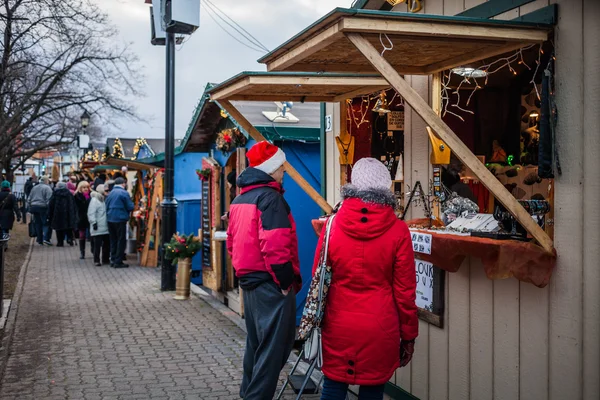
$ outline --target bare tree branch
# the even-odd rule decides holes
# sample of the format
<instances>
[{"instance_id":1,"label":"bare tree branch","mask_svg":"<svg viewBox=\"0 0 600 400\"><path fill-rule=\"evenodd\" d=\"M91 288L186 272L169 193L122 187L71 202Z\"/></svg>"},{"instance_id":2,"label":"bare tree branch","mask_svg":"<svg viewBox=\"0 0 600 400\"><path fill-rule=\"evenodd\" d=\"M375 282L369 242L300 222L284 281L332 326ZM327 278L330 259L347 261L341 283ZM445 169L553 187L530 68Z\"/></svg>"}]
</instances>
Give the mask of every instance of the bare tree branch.
<instances>
[{"instance_id":1,"label":"bare tree branch","mask_svg":"<svg viewBox=\"0 0 600 400\"><path fill-rule=\"evenodd\" d=\"M131 106L131 97L140 95L141 77L137 60L126 45L118 43L117 31L110 23L106 14L90 0L0 0L0 27L4 30L0 42L0 165L7 171L14 168L13 159L17 157L28 158L42 149L63 147L72 143L81 131L79 117L85 108L98 123L105 123L120 115L137 118L136 110Z\"/></svg>"}]
</instances>

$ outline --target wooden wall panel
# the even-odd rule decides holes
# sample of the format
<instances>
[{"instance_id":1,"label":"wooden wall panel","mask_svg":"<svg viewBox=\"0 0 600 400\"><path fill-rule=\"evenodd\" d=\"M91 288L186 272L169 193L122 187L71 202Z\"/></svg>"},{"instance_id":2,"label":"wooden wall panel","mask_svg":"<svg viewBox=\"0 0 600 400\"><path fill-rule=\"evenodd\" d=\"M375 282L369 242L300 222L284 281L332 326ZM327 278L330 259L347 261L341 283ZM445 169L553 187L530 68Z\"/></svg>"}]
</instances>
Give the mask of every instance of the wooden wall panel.
<instances>
[{"instance_id":1,"label":"wooden wall panel","mask_svg":"<svg viewBox=\"0 0 600 400\"><path fill-rule=\"evenodd\" d=\"M512 279L497 280L493 281L493 296L494 300L493 327L494 349L493 366L494 400L513 400L519 398L519 281Z\"/></svg>"},{"instance_id":2,"label":"wooden wall panel","mask_svg":"<svg viewBox=\"0 0 600 400\"><path fill-rule=\"evenodd\" d=\"M429 400L444 400L448 399L449 380L449 370L450 366L449 357L449 331L447 327L449 316L449 279L447 273L445 281L445 299L444 328L442 329L430 325L429 334L429 350L430 364L429 371L430 375L429 384Z\"/></svg>"},{"instance_id":3,"label":"wooden wall panel","mask_svg":"<svg viewBox=\"0 0 600 400\"><path fill-rule=\"evenodd\" d=\"M493 373L494 315L494 287L493 282L487 278L482 262L474 258L471 262L470 277L470 346L471 398L479 400L493 400Z\"/></svg>"},{"instance_id":4,"label":"wooden wall panel","mask_svg":"<svg viewBox=\"0 0 600 400\"><path fill-rule=\"evenodd\" d=\"M464 6L465 10L472 8L485 2L487 0L464 0Z\"/></svg>"},{"instance_id":5,"label":"wooden wall panel","mask_svg":"<svg viewBox=\"0 0 600 400\"><path fill-rule=\"evenodd\" d=\"M399 368L396 372L394 376L395 376L395 384L405 390L412 393L412 378L411 380L413 364L412 361L409 365L403 368Z\"/></svg>"},{"instance_id":6,"label":"wooden wall panel","mask_svg":"<svg viewBox=\"0 0 600 400\"><path fill-rule=\"evenodd\" d=\"M465 7L464 0L444 0L443 14L447 16L453 16L465 10Z\"/></svg>"},{"instance_id":7,"label":"wooden wall panel","mask_svg":"<svg viewBox=\"0 0 600 400\"><path fill-rule=\"evenodd\" d=\"M519 369L520 379L520 399L524 400L529 399L548 400L548 309L549 305L548 301L549 289L545 288L541 289L526 283L520 283L520 344L519 353L520 365Z\"/></svg>"},{"instance_id":8,"label":"wooden wall panel","mask_svg":"<svg viewBox=\"0 0 600 400\"><path fill-rule=\"evenodd\" d=\"M327 193L326 197L327 201L330 205L336 205L340 200L340 182L339 178L341 170L339 162L339 151L335 142L335 137L339 135L341 126L340 115L340 107L339 103L326 103L326 115L331 115L333 120L333 131L325 133L326 141L326 169Z\"/></svg>"},{"instance_id":9,"label":"wooden wall panel","mask_svg":"<svg viewBox=\"0 0 600 400\"><path fill-rule=\"evenodd\" d=\"M426 124L423 120L414 110L410 109L410 127L411 146L409 147L411 154L411 169L405 172L405 177L409 171L411 178L411 189L419 180L425 192L429 192L430 167L429 156L429 139L426 130ZM429 78L426 76L411 76L411 85L421 96L424 100L429 101ZM425 216L424 208L422 204L418 206L411 205L411 218L421 218ZM408 193L406 193L404 198L408 198Z\"/></svg>"},{"instance_id":10,"label":"wooden wall panel","mask_svg":"<svg viewBox=\"0 0 600 400\"><path fill-rule=\"evenodd\" d=\"M429 341L428 346L429 363L428 390L428 398L431 400L444 400L448 398L449 373L449 339L447 323L448 319L448 312L449 280L448 277L445 281L446 288L445 293L445 315L444 317L445 325L443 329L430 325L428 329L428 336ZM444 0L430 0L424 3L424 10L426 14L431 14L444 15ZM429 79L428 86L428 92L430 96L430 105L434 102L432 91L432 83ZM432 147L427 139L427 161ZM431 177L431 172L429 169L427 177Z\"/></svg>"},{"instance_id":11,"label":"wooden wall panel","mask_svg":"<svg viewBox=\"0 0 600 400\"><path fill-rule=\"evenodd\" d=\"M470 400L470 394L470 293L470 259L466 259L458 272L448 274L449 285L448 318L447 326L449 337L449 387L448 400Z\"/></svg>"},{"instance_id":12,"label":"wooden wall panel","mask_svg":"<svg viewBox=\"0 0 600 400\"><path fill-rule=\"evenodd\" d=\"M412 123L413 115L416 115L410 106L406 105L405 108L405 120L404 143L405 152L403 156L404 166L404 194L405 192L404 201L405 206L408 198L408 187L413 187L413 175L412 173L413 169L412 165L413 159L412 151L405 151L412 148ZM415 207L411 207L407 212L406 216L406 220L412 219L412 209ZM412 86L412 76L405 76L406 81Z\"/></svg>"},{"instance_id":13,"label":"wooden wall panel","mask_svg":"<svg viewBox=\"0 0 600 400\"><path fill-rule=\"evenodd\" d=\"M426 14L435 15L443 15L444 13L444 0L430 0L425 2L424 3L424 7L423 7Z\"/></svg>"},{"instance_id":14,"label":"wooden wall panel","mask_svg":"<svg viewBox=\"0 0 600 400\"><path fill-rule=\"evenodd\" d=\"M430 380L429 373L429 362L430 358L429 341L430 326L427 322L419 321L419 336L415 345L415 356L411 362L411 380L412 394L422 400L429 398L429 384Z\"/></svg>"},{"instance_id":15,"label":"wooden wall panel","mask_svg":"<svg viewBox=\"0 0 600 400\"><path fill-rule=\"evenodd\" d=\"M516 9L505 12L494 17L491 19L502 20L512 20L519 17L519 10L517 7Z\"/></svg>"},{"instance_id":16,"label":"wooden wall panel","mask_svg":"<svg viewBox=\"0 0 600 400\"><path fill-rule=\"evenodd\" d=\"M583 398L588 399L600 399L600 245L600 215L597 202L600 197L600 170L598 166L598 155L600 151L600 82L599 77L600 51L600 2L596 0L584 0L583 5L583 33L584 73L583 77L585 81L584 92L584 118L583 145L584 149L583 160L584 177L583 200L583 213L585 220L583 235L583 319Z\"/></svg>"},{"instance_id":17,"label":"wooden wall panel","mask_svg":"<svg viewBox=\"0 0 600 400\"><path fill-rule=\"evenodd\" d=\"M536 0L532 2L519 7L519 16L522 16L539 9L549 5L549 0Z\"/></svg>"},{"instance_id":18,"label":"wooden wall panel","mask_svg":"<svg viewBox=\"0 0 600 400\"><path fill-rule=\"evenodd\" d=\"M551 400L582 399L582 368L583 360L582 337L583 239L584 216L583 211L583 134L583 108L581 102L583 95L583 48L582 44L583 28L583 7L582 0L559 0L559 24L555 33L557 60L555 77L557 86L556 99L559 115L556 136L563 174L556 179L555 204L555 244L559 257L550 285L550 331L549 340L550 358L549 391Z\"/></svg>"}]
</instances>

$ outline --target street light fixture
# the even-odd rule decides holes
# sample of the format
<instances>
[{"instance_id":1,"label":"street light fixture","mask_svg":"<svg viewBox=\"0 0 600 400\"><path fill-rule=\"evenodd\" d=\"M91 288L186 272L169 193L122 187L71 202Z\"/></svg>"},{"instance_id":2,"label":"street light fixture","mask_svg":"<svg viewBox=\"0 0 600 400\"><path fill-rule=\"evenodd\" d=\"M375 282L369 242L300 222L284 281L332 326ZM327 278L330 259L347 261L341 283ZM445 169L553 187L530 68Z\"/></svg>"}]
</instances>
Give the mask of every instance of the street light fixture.
<instances>
[{"instance_id":1,"label":"street light fixture","mask_svg":"<svg viewBox=\"0 0 600 400\"><path fill-rule=\"evenodd\" d=\"M80 118L81 118L81 125L84 130L89 126L90 119L90 115L86 112L88 111L84 111Z\"/></svg>"}]
</instances>

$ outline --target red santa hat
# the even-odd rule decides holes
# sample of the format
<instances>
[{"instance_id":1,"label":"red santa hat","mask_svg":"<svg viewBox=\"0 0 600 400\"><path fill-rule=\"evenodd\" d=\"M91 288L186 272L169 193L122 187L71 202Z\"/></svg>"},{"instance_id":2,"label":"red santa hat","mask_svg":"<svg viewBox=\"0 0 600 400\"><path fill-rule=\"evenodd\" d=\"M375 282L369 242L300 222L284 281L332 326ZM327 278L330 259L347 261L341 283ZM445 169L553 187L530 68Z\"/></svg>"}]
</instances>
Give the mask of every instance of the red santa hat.
<instances>
[{"instance_id":1,"label":"red santa hat","mask_svg":"<svg viewBox=\"0 0 600 400\"><path fill-rule=\"evenodd\" d=\"M284 152L276 146L265 141L263 141L255 144L247 153L247 157L249 161L250 167L258 169L270 175L273 173L286 162L286 157Z\"/></svg>"}]
</instances>

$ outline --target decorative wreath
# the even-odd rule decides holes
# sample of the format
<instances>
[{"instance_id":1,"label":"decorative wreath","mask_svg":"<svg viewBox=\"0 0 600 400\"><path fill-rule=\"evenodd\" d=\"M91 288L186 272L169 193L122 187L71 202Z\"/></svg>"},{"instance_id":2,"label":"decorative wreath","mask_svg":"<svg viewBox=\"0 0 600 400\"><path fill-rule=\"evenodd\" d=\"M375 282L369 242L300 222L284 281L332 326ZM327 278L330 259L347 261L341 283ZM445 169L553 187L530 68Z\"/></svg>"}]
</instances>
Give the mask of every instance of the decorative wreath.
<instances>
[{"instance_id":1,"label":"decorative wreath","mask_svg":"<svg viewBox=\"0 0 600 400\"><path fill-rule=\"evenodd\" d=\"M198 169L197 168L196 173L198 177L201 181L206 181L210 178L211 174L211 170L210 168L206 168L204 169Z\"/></svg>"},{"instance_id":2,"label":"decorative wreath","mask_svg":"<svg viewBox=\"0 0 600 400\"><path fill-rule=\"evenodd\" d=\"M226 155L233 150L238 147L242 147L246 145L247 139L239 129L235 128L231 129L226 129L221 131L218 135L216 139L216 148L224 154Z\"/></svg>"}]
</instances>

